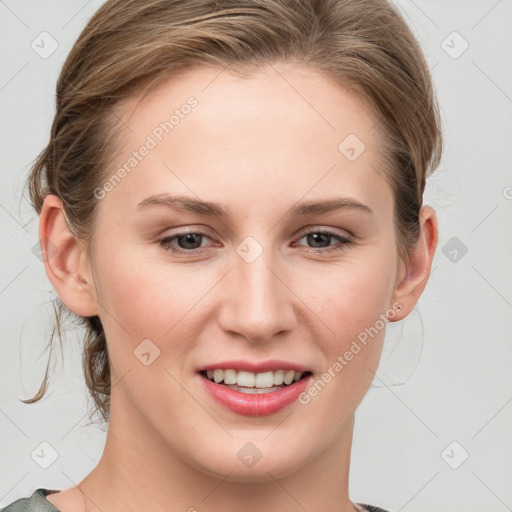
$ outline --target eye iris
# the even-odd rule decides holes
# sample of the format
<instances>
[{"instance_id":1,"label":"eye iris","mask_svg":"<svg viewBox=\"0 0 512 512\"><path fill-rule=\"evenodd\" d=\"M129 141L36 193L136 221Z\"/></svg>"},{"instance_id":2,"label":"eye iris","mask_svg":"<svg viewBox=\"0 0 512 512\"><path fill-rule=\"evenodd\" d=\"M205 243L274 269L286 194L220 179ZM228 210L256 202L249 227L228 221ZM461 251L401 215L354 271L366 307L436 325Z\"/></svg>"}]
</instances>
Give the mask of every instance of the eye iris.
<instances>
[{"instance_id":1,"label":"eye iris","mask_svg":"<svg viewBox=\"0 0 512 512\"><path fill-rule=\"evenodd\" d=\"M200 247L201 243L201 237L202 235L198 233L189 233L185 235L183 235L178 237L178 244L180 248L187 249L194 249ZM194 237L198 238L199 243L195 242L194 241ZM185 239L185 245L179 242ZM192 244L192 247L187 244Z\"/></svg>"},{"instance_id":2,"label":"eye iris","mask_svg":"<svg viewBox=\"0 0 512 512\"><path fill-rule=\"evenodd\" d=\"M322 240L326 242L327 246L331 236L331 235L324 233L311 233L307 235L308 239L308 243L312 242L314 247L316 243L320 241L321 244ZM320 245L320 247L325 247L325 245Z\"/></svg>"}]
</instances>

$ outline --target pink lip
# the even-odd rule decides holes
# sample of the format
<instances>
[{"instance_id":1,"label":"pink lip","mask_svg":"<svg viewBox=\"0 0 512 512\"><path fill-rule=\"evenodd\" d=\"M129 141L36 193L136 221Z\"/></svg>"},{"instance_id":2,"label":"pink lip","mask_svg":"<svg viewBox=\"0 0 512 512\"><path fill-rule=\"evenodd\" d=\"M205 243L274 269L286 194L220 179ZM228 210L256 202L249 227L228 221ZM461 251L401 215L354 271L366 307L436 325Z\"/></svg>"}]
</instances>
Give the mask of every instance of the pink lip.
<instances>
[{"instance_id":1,"label":"pink lip","mask_svg":"<svg viewBox=\"0 0 512 512\"><path fill-rule=\"evenodd\" d=\"M248 394L231 389L224 385L213 382L199 374L205 388L212 398L225 407L238 414L249 416L263 416L273 414L281 410L296 401L301 393L305 390L313 375L306 376L298 381L276 391L263 394Z\"/></svg>"},{"instance_id":2,"label":"pink lip","mask_svg":"<svg viewBox=\"0 0 512 512\"><path fill-rule=\"evenodd\" d=\"M293 370L304 373L310 369L300 364L277 360L270 360L257 363L244 360L233 360L231 361L227 361L210 364L199 368L198 371L221 369L227 370L228 369L232 369L238 371L247 371L255 373L261 373L269 371L286 370Z\"/></svg>"}]
</instances>

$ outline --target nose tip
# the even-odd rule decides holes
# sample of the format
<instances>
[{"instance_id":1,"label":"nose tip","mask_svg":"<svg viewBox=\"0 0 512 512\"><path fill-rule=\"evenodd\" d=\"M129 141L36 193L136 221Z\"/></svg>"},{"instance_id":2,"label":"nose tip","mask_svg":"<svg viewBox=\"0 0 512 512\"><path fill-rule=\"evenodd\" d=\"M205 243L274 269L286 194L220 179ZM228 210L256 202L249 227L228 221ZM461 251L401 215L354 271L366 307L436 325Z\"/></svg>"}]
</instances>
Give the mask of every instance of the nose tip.
<instances>
[{"instance_id":1,"label":"nose tip","mask_svg":"<svg viewBox=\"0 0 512 512\"><path fill-rule=\"evenodd\" d=\"M219 321L221 327L225 330L243 337L251 344L259 344L270 340L278 334L291 329L294 324L295 316L289 291L275 271L270 268L262 257L249 264L244 261L239 261L225 284L227 290Z\"/></svg>"}]
</instances>

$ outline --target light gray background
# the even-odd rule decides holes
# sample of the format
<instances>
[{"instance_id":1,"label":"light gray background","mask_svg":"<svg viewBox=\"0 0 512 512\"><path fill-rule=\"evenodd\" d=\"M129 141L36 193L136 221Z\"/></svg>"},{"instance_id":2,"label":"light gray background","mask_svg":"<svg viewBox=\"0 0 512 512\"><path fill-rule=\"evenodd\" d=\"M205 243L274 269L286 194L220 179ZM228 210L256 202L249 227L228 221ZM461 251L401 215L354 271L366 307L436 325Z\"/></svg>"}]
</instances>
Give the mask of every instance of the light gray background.
<instances>
[{"instance_id":1,"label":"light gray background","mask_svg":"<svg viewBox=\"0 0 512 512\"><path fill-rule=\"evenodd\" d=\"M445 150L441 165L428 184L425 203L435 207L440 221L440 239L429 283L416 311L399 326L391 323L383 359L373 386L359 408L355 428L350 487L352 500L372 503L394 511L512 511L512 339L512 228L512 65L512 2L508 0L439 1L399 0L399 4L427 53L443 113ZM47 360L46 348L49 331L51 287L41 262L32 251L37 242L38 219L21 193L30 164L47 141L54 108L55 81L64 59L83 26L102 1L30 1L0 0L0 156L2 184L0 195L1 248L0 287L1 336L0 353L0 507L29 494L37 487L62 489L78 483L93 468L101 455L106 433L96 426L85 426L87 403L76 334L70 333L66 341L63 366L59 360L47 399L29 406L17 400L31 396L39 386ZM30 47L33 40L42 48L40 33L46 31L59 43L56 51L44 59ZM43 442L49 443L59 456L46 470L38 465L35 453L52 453ZM460 56L465 40L470 45Z\"/></svg>"}]
</instances>

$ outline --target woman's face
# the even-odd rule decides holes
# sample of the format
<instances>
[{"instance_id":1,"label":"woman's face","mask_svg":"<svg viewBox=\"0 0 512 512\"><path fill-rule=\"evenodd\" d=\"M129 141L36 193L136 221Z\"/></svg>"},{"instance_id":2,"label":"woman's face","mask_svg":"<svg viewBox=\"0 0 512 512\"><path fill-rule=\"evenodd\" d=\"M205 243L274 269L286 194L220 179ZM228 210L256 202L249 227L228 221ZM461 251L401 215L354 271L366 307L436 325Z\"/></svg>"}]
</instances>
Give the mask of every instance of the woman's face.
<instances>
[{"instance_id":1,"label":"woman's face","mask_svg":"<svg viewBox=\"0 0 512 512\"><path fill-rule=\"evenodd\" d=\"M351 439L353 413L368 389L379 361L385 329L383 318L399 318L395 290L404 274L397 252L393 218L393 192L384 177L383 156L376 140L377 120L364 103L314 71L292 65L276 64L245 78L212 67L190 70L147 95L129 100L118 113L126 128L106 180L95 192L99 198L91 267L98 312L105 330L113 377L111 427L126 442L143 442L145 451L177 459L209 474L243 480L283 476L333 452ZM290 370L301 371L305 378L277 390L262 389L260 393L238 391L208 380L224 376L232 383L276 388Z\"/></svg>"}]
</instances>

